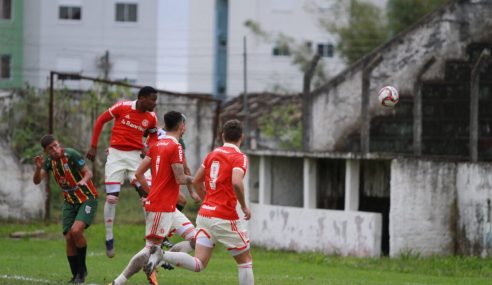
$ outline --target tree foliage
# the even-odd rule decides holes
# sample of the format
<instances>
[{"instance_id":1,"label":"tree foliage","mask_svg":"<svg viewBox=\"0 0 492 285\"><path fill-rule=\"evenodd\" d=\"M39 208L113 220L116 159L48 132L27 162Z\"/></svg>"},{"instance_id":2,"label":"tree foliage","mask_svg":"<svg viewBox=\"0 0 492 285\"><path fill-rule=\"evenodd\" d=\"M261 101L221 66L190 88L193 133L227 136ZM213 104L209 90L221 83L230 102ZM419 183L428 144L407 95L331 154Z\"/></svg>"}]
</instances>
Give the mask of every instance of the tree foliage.
<instances>
[{"instance_id":1,"label":"tree foliage","mask_svg":"<svg viewBox=\"0 0 492 285\"><path fill-rule=\"evenodd\" d=\"M391 36L395 35L410 26L424 16L440 6L444 5L448 0L414 0L410 1L406 0L388 0L387 6L388 28Z\"/></svg>"},{"instance_id":2,"label":"tree foliage","mask_svg":"<svg viewBox=\"0 0 492 285\"><path fill-rule=\"evenodd\" d=\"M262 134L269 139L275 140L278 142L281 149L294 150L298 150L302 148L302 127L301 112L299 112L296 106L291 104L274 107L271 112L264 115L259 119L259 123Z\"/></svg>"}]
</instances>

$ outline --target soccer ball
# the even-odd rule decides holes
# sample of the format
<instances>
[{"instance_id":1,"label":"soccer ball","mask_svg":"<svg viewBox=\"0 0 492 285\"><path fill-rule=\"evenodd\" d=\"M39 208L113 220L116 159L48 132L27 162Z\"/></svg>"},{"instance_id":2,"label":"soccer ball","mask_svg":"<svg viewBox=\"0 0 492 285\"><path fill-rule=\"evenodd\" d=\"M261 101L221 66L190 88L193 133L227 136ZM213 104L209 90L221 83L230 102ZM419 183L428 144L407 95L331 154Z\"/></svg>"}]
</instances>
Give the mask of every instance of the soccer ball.
<instances>
[{"instance_id":1,"label":"soccer ball","mask_svg":"<svg viewBox=\"0 0 492 285\"><path fill-rule=\"evenodd\" d=\"M396 88L392 86L386 86L381 89L380 90L378 94L378 98L381 105L387 107L393 107L398 103L399 99L399 94Z\"/></svg>"}]
</instances>

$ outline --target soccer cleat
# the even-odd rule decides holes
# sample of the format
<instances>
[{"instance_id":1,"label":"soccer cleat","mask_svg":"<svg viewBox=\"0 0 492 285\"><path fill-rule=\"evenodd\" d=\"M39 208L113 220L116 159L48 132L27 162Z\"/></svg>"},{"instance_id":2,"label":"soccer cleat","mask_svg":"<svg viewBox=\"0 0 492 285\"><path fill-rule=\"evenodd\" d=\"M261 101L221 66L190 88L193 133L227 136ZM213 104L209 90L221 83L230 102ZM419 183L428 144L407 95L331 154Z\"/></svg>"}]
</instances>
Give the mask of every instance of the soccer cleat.
<instances>
[{"instance_id":1,"label":"soccer cleat","mask_svg":"<svg viewBox=\"0 0 492 285\"><path fill-rule=\"evenodd\" d=\"M163 261L161 265L162 268L166 270L173 270L174 268L174 266L167 262L165 262Z\"/></svg>"},{"instance_id":2,"label":"soccer cleat","mask_svg":"<svg viewBox=\"0 0 492 285\"><path fill-rule=\"evenodd\" d=\"M149 277L148 275L148 280L150 285L158 285L157 276L156 276L157 274L156 273L158 272L154 271L153 271Z\"/></svg>"},{"instance_id":3,"label":"soccer cleat","mask_svg":"<svg viewBox=\"0 0 492 285\"><path fill-rule=\"evenodd\" d=\"M85 281L85 279L88 274L87 270L86 272L85 270L83 274L81 274L77 273L73 279L74 280L70 283L77 284L83 284Z\"/></svg>"},{"instance_id":4,"label":"soccer cleat","mask_svg":"<svg viewBox=\"0 0 492 285\"><path fill-rule=\"evenodd\" d=\"M161 264L162 264L163 258L163 252L161 248L157 246L152 246L150 250L150 255L149 259L147 263L144 267L143 269L148 279L149 279L153 271Z\"/></svg>"},{"instance_id":5,"label":"soccer cleat","mask_svg":"<svg viewBox=\"0 0 492 285\"><path fill-rule=\"evenodd\" d=\"M114 248L114 239L110 239L112 240L106 240L105 244L106 246L106 255L110 258L114 257L115 253Z\"/></svg>"},{"instance_id":6,"label":"soccer cleat","mask_svg":"<svg viewBox=\"0 0 492 285\"><path fill-rule=\"evenodd\" d=\"M165 237L161 245L161 249L162 248L166 247L168 249L174 246L175 244L169 241L170 240L166 237Z\"/></svg>"}]
</instances>

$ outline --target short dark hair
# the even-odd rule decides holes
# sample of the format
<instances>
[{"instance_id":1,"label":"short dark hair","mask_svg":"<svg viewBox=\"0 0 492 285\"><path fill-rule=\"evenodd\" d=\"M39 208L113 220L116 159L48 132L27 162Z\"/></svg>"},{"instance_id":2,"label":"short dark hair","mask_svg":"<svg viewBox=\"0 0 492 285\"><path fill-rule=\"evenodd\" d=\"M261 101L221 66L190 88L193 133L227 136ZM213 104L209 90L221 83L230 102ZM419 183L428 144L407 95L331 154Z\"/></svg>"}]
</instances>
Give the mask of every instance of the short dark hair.
<instances>
[{"instance_id":1,"label":"short dark hair","mask_svg":"<svg viewBox=\"0 0 492 285\"><path fill-rule=\"evenodd\" d=\"M175 111L169 111L164 115L164 119L165 127L166 131L174 131L178 129L179 123L184 122L185 122L185 117L182 113Z\"/></svg>"},{"instance_id":2,"label":"short dark hair","mask_svg":"<svg viewBox=\"0 0 492 285\"><path fill-rule=\"evenodd\" d=\"M236 119L232 119L234 120L229 120L225 122L222 128L222 132L224 137L225 142L234 142L234 143L239 141L243 133L243 130L242 125L240 121Z\"/></svg>"},{"instance_id":3,"label":"short dark hair","mask_svg":"<svg viewBox=\"0 0 492 285\"><path fill-rule=\"evenodd\" d=\"M157 94L157 90L150 86L145 86L140 89L138 93L138 99L142 97L146 97L152 94Z\"/></svg>"},{"instance_id":4,"label":"short dark hair","mask_svg":"<svg viewBox=\"0 0 492 285\"><path fill-rule=\"evenodd\" d=\"M54 135L49 134L47 135L45 135L41 138L40 143L43 149L44 149L49 145L55 141L57 140L52 136Z\"/></svg>"}]
</instances>

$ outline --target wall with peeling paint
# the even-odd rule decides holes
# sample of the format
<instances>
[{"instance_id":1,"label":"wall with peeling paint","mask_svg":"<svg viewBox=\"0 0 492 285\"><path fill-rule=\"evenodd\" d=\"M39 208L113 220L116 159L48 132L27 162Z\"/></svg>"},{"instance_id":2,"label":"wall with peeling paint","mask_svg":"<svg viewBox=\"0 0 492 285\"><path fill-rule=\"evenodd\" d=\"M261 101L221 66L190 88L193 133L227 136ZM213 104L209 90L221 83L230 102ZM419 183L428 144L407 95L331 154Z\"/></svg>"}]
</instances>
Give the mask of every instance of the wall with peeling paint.
<instances>
[{"instance_id":1,"label":"wall with peeling paint","mask_svg":"<svg viewBox=\"0 0 492 285\"><path fill-rule=\"evenodd\" d=\"M422 79L426 80L433 79L437 80L442 79L444 67L447 60L467 60L466 48L470 43L479 42L489 42L492 35L492 8L490 1L482 0L455 1L420 22L411 29L375 50L371 55L349 67L324 86L314 91L311 105L312 115L309 123L310 151L333 151L346 147L347 141L347 136L360 127L362 69L373 56L379 53L383 56L383 60L373 71L370 77L370 109L371 117L392 112L390 108L381 108L377 99L377 93L380 88L386 85L394 85L403 95L414 96L413 87L417 73L430 57L436 57L436 62L426 73Z\"/></svg>"},{"instance_id":2,"label":"wall with peeling paint","mask_svg":"<svg viewBox=\"0 0 492 285\"><path fill-rule=\"evenodd\" d=\"M457 169L457 174L456 183L458 212L457 241L457 252L466 255L492 256L492 200L492 164L480 163L459 163Z\"/></svg>"},{"instance_id":3,"label":"wall with peeling paint","mask_svg":"<svg viewBox=\"0 0 492 285\"><path fill-rule=\"evenodd\" d=\"M33 166L29 165L23 165L19 164L18 160L12 152L10 147L2 141L0 141L0 177L3 177L0 180L0 220L20 221L18 220L27 221L37 219L44 216L44 205L46 197L44 189L44 184L39 186L32 184L32 176L34 172Z\"/></svg>"},{"instance_id":4,"label":"wall with peeling paint","mask_svg":"<svg viewBox=\"0 0 492 285\"><path fill-rule=\"evenodd\" d=\"M262 205L251 203L252 214L252 220L248 223L250 238L253 243L270 249L282 249L298 251L317 251L329 254L339 254L343 256L378 257L381 251L381 215L376 213L342 211L285 207L269 205Z\"/></svg>"}]
</instances>

